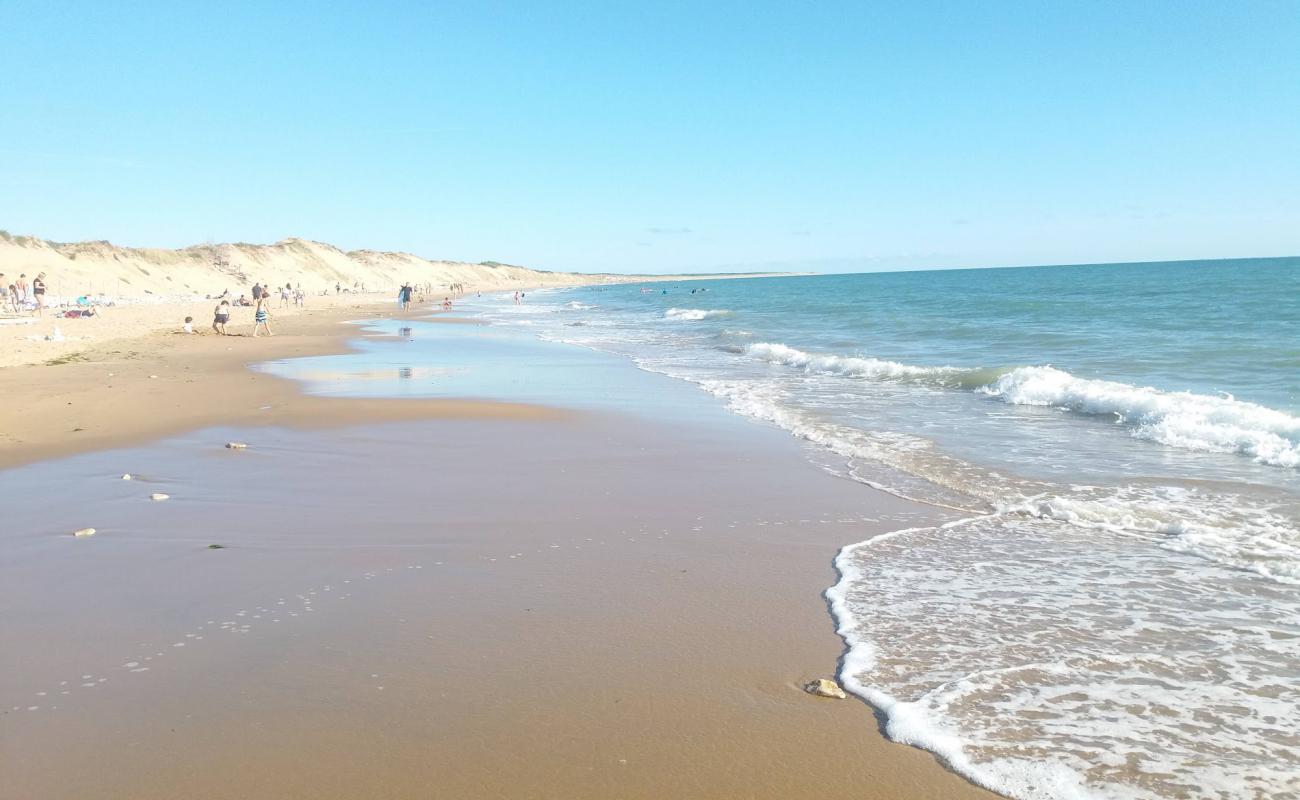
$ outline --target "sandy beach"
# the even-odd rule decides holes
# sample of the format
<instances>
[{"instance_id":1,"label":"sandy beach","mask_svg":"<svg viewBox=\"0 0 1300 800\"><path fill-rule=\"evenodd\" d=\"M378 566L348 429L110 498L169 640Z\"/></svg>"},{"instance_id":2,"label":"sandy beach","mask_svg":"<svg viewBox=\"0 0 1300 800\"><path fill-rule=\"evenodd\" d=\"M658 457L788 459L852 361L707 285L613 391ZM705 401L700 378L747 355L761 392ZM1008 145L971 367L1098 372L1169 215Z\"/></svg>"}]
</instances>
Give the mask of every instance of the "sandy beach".
<instances>
[{"instance_id":1,"label":"sandy beach","mask_svg":"<svg viewBox=\"0 0 1300 800\"><path fill-rule=\"evenodd\" d=\"M843 649L820 593L836 580L831 560L844 543L934 518L930 510L824 474L786 434L746 423L665 378L629 371L615 398L655 395L655 406L628 401L626 411L590 411L489 399L344 399L307 396L291 381L246 369L252 362L345 351L357 328L340 324L377 310L340 307L287 318L273 340L156 334L93 351L75 363L3 370L8 420L0 456L8 506L0 611L4 615L0 734L10 797L592 797L916 798L989 796L948 772L928 753L886 741L864 703L813 698L800 688L809 679L833 676ZM98 533L78 540L69 533L89 525Z\"/></svg>"}]
</instances>

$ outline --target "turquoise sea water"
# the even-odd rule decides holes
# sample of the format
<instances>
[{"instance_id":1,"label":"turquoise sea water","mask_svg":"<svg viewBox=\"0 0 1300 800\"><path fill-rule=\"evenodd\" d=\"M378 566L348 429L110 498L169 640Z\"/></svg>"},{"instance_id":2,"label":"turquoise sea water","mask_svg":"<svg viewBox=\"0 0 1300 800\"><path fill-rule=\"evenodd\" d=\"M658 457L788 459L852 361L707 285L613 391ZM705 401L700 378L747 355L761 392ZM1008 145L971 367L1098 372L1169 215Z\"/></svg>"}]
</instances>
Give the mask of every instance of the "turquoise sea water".
<instances>
[{"instance_id":1,"label":"turquoise sea water","mask_svg":"<svg viewBox=\"0 0 1300 800\"><path fill-rule=\"evenodd\" d=\"M1300 258L726 280L600 287L529 293L521 306L499 296L472 302L474 312L498 325L631 358L641 367L692 382L741 414L807 439L809 455L834 473L944 509L954 522L847 545L836 560L843 579L827 593L849 650L840 675L848 686L886 712L890 736L934 751L970 779L1012 796L1030 798L1300 797L1300 419Z\"/></svg>"}]
</instances>

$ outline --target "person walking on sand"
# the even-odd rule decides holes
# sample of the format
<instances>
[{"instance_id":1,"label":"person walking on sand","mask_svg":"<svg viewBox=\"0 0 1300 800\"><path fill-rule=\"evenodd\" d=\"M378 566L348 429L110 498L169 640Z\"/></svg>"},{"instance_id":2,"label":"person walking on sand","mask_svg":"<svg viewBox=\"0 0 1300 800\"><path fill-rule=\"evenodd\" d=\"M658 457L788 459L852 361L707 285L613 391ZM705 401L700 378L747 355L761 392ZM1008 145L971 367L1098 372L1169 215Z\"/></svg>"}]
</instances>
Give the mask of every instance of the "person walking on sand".
<instances>
[{"instance_id":1,"label":"person walking on sand","mask_svg":"<svg viewBox=\"0 0 1300 800\"><path fill-rule=\"evenodd\" d=\"M213 330L220 335L228 335L224 327L230 318L230 306L228 301L223 299L214 309L214 319L212 325Z\"/></svg>"},{"instance_id":2,"label":"person walking on sand","mask_svg":"<svg viewBox=\"0 0 1300 800\"><path fill-rule=\"evenodd\" d=\"M35 300L37 315L43 317L44 297L46 289L44 281L44 273L39 273L32 283L32 290Z\"/></svg>"},{"instance_id":3,"label":"person walking on sand","mask_svg":"<svg viewBox=\"0 0 1300 800\"><path fill-rule=\"evenodd\" d=\"M290 297L292 290L290 283L286 283L285 286L280 289L280 308L287 308L290 303Z\"/></svg>"},{"instance_id":4,"label":"person walking on sand","mask_svg":"<svg viewBox=\"0 0 1300 800\"><path fill-rule=\"evenodd\" d=\"M28 285L25 273L21 273L15 284L18 291L16 299L19 305L24 305L28 298Z\"/></svg>"},{"instance_id":5,"label":"person walking on sand","mask_svg":"<svg viewBox=\"0 0 1300 800\"><path fill-rule=\"evenodd\" d=\"M267 296L264 294L257 299L255 311L255 321L253 337L258 337L261 330L264 330L269 337L274 335L269 326L269 310L267 307Z\"/></svg>"}]
</instances>

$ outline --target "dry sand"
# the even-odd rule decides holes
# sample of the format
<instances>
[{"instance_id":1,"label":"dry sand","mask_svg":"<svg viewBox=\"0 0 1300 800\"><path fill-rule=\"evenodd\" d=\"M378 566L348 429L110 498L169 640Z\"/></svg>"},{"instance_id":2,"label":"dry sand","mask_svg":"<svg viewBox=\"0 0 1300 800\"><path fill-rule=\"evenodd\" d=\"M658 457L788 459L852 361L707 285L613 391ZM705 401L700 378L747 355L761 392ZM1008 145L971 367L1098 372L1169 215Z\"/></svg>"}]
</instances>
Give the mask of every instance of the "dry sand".
<instances>
[{"instance_id":1,"label":"dry sand","mask_svg":"<svg viewBox=\"0 0 1300 800\"><path fill-rule=\"evenodd\" d=\"M301 396L290 383L244 369L248 361L343 349L339 320L358 310L316 311L283 322L284 335L263 340L157 334L78 363L5 370L4 482L7 509L0 577L0 734L7 798L457 797L602 798L987 798L924 753L885 741L865 704L812 698L799 685L833 673L842 647L819 593L835 581L830 559L847 542L929 518L928 510L826 475L803 459L794 440L718 412L711 422L659 424L640 418L469 402L326 400ZM67 534L88 524L101 530L89 540ZM230 437L249 440L247 452L223 449ZM82 450L76 458L29 462Z\"/></svg>"}]
</instances>

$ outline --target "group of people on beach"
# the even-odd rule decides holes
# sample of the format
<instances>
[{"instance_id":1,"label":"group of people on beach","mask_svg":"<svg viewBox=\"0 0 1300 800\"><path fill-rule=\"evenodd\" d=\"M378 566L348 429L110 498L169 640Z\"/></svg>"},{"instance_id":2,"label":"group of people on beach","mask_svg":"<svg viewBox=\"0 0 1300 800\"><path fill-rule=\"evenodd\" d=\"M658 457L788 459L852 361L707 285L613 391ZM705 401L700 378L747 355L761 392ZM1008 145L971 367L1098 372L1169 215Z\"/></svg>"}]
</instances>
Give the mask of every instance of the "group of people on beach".
<instances>
[{"instance_id":1,"label":"group of people on beach","mask_svg":"<svg viewBox=\"0 0 1300 800\"><path fill-rule=\"evenodd\" d=\"M29 285L25 272L10 282L4 273L0 273L0 311L8 311L11 307L14 314L19 314L26 310L30 302L33 312L38 316L43 316L46 287L44 272L38 274Z\"/></svg>"},{"instance_id":2,"label":"group of people on beach","mask_svg":"<svg viewBox=\"0 0 1300 800\"><path fill-rule=\"evenodd\" d=\"M274 336L269 324L272 288L256 282L251 289L252 302L242 295L232 303L228 298L229 292L223 292L213 312L212 328L218 335L233 335L225 328L231 319L233 308L243 306L254 308L254 325L252 337L263 335ZM295 305L305 306L305 295L300 285L295 289L291 284L287 283L278 290L281 302L280 308L288 307L291 299ZM186 333L193 333L193 317L186 317L182 330Z\"/></svg>"},{"instance_id":3,"label":"group of people on beach","mask_svg":"<svg viewBox=\"0 0 1300 800\"><path fill-rule=\"evenodd\" d=\"M429 283L413 285L409 282L405 282L399 289L397 299L399 308L404 311L410 310L413 301L423 303L425 293L432 293L433 285ZM452 296L463 296L466 291L464 285L459 283L452 283L447 285L450 294L444 297L440 307L445 311L450 311L453 307ZM416 297L416 286L420 286L420 296Z\"/></svg>"}]
</instances>

